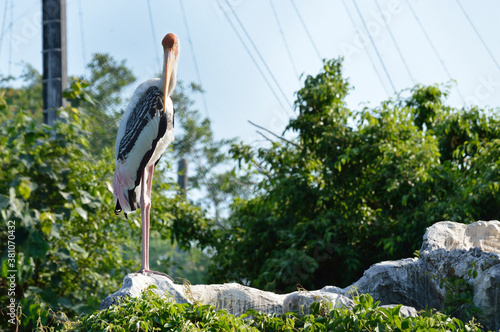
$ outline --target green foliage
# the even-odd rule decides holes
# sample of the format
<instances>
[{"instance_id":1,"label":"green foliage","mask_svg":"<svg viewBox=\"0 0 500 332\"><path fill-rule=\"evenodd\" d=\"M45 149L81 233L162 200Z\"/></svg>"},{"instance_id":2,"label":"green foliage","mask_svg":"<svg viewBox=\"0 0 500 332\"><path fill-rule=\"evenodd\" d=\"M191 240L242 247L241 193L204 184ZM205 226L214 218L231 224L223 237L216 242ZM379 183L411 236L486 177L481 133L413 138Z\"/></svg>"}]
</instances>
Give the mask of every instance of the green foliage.
<instances>
[{"instance_id":1,"label":"green foliage","mask_svg":"<svg viewBox=\"0 0 500 332\"><path fill-rule=\"evenodd\" d=\"M121 95L123 88L135 82L136 78L126 64L126 60L117 61L110 54L95 53L87 67L90 71L88 81L92 82L89 91L94 100L100 101L98 107L106 112L115 107L122 105L124 101Z\"/></svg>"},{"instance_id":2,"label":"green foliage","mask_svg":"<svg viewBox=\"0 0 500 332\"><path fill-rule=\"evenodd\" d=\"M199 304L180 304L172 303L170 298L162 298L155 294L153 290L148 289L138 298L127 298L120 303L102 311L89 315L84 316L75 322L59 319L59 326L55 328L39 326L38 331L128 331L287 331L340 331L480 331L479 326L473 321L465 324L458 319L449 317L441 313L426 311L415 317L403 317L400 313L401 305L393 308L383 308L368 295L363 295L354 298L354 308L339 308L333 309L331 303L317 302L312 304L310 308L310 314L301 316L292 312L281 315L271 315L253 310L249 310L240 317L236 317L223 310L218 310L212 306Z\"/></svg>"},{"instance_id":3,"label":"green foliage","mask_svg":"<svg viewBox=\"0 0 500 332\"><path fill-rule=\"evenodd\" d=\"M96 307L107 289L118 287L118 278L131 266L131 262L121 259L123 248L128 242L130 228L120 228L109 215L109 207L114 199L106 186L112 175L112 164L105 160L92 161L86 151L85 133L78 120L76 109L67 109L59 113L61 120L52 128L37 124L24 111L17 111L11 120L4 122L1 128L1 177L4 181L0 185L2 242L6 243L6 226L8 221L13 221L16 226L17 285L16 296L26 318L22 320L24 327L32 326L36 317L49 308L77 313ZM2 252L2 289L6 289L4 282L7 272L7 252ZM3 112L2 119L10 116Z\"/></svg>"},{"instance_id":4,"label":"green foliage","mask_svg":"<svg viewBox=\"0 0 500 332\"><path fill-rule=\"evenodd\" d=\"M239 175L228 152L230 145L235 143L235 139L215 139L210 119L203 117L199 111L192 109L193 102L187 97L183 83L179 82L172 96L176 112L176 123L179 123L182 130L177 134L173 144L174 156L179 159L186 158L189 162L188 170L189 178L188 191L194 189L199 192L189 196L198 196L196 203L213 211L214 218L217 223L222 224L223 214L232 200L236 197L244 197L248 191L244 183L248 182L248 177ZM203 92L199 86L191 83L191 92Z\"/></svg>"},{"instance_id":5,"label":"green foliage","mask_svg":"<svg viewBox=\"0 0 500 332\"><path fill-rule=\"evenodd\" d=\"M43 106L42 93L42 76L33 66L26 64L25 68L20 78L25 84L19 88L14 88L8 85L14 80L14 77L0 77L0 100L3 100L3 106L6 107L9 105L9 110L13 111L17 109L22 109L30 112L31 117L35 118L35 122L41 123L43 118L42 113L38 111L41 110Z\"/></svg>"},{"instance_id":6,"label":"green foliage","mask_svg":"<svg viewBox=\"0 0 500 332\"><path fill-rule=\"evenodd\" d=\"M172 298L163 298L157 295L151 287L138 298L127 298L118 304L93 314L82 317L75 323L68 321L60 321L61 326L56 330L70 331L155 331L251 331L245 323L243 319L234 317L223 310L217 310L213 307L207 305L191 304L187 303L181 304L173 303ZM53 329L40 326L39 331L52 331Z\"/></svg>"},{"instance_id":7,"label":"green foliage","mask_svg":"<svg viewBox=\"0 0 500 332\"><path fill-rule=\"evenodd\" d=\"M443 313L448 314L453 314L458 312L456 311L463 311L468 318L479 315L483 312L480 309L476 307L472 300L473 298L473 294L472 289L465 279L454 276L442 279L440 283L440 287L444 287L446 291L446 296L443 305L444 306Z\"/></svg>"},{"instance_id":8,"label":"green foliage","mask_svg":"<svg viewBox=\"0 0 500 332\"><path fill-rule=\"evenodd\" d=\"M439 285L442 289L443 286L445 290L445 298L443 304L443 313L465 320L469 320L473 318L479 318L482 314L482 310L475 305L473 301L473 293L471 285L467 281L466 279L452 275L450 278L441 278ZM468 272L468 277L472 279L476 278L478 274L476 269L470 269Z\"/></svg>"},{"instance_id":9,"label":"green foliage","mask_svg":"<svg viewBox=\"0 0 500 332\"><path fill-rule=\"evenodd\" d=\"M85 119L89 124L87 128L92 133L89 137L89 149L92 153L97 155L106 148L113 149L115 144L116 134L120 118L123 112L124 102L122 95L124 89L136 80L132 72L126 65L125 60L118 61L108 54L95 53L87 67L89 71L88 77L82 78L73 78L72 86L76 84L80 85L80 89L85 88L85 94L73 97L72 92L72 88L66 91L64 97L70 101L74 107L80 108L85 114Z\"/></svg>"},{"instance_id":10,"label":"green foliage","mask_svg":"<svg viewBox=\"0 0 500 332\"><path fill-rule=\"evenodd\" d=\"M113 149L119 118L123 112L120 108L125 104L121 94L125 88L135 81L134 76L124 60L119 62L108 54L96 53L88 65L89 73L88 77L72 77L70 87L62 95L75 107L86 114L84 118L89 124L86 129L92 134L88 137L89 143L89 150L94 154L98 154L105 148ZM0 77L0 96L10 107L11 112L21 109L29 111L37 123L41 123L43 118L41 110L43 106L42 93L42 78L40 73L28 63L21 77L25 84L19 88L14 88L8 85L15 79L11 77ZM78 90L75 95L73 87ZM84 94L81 89L85 89Z\"/></svg>"},{"instance_id":11,"label":"green foliage","mask_svg":"<svg viewBox=\"0 0 500 332\"><path fill-rule=\"evenodd\" d=\"M375 302L367 293L354 298L355 304L353 308L343 308L330 311L331 324L329 325L327 330L334 331L481 331L479 325L472 320L467 324L456 318L452 318L439 312L427 311L420 312L417 317L402 317L400 312L401 306L399 305L392 308L388 307L379 307L380 302Z\"/></svg>"},{"instance_id":12,"label":"green foliage","mask_svg":"<svg viewBox=\"0 0 500 332\"><path fill-rule=\"evenodd\" d=\"M179 278L187 280L192 284L201 284L206 282L206 273L210 259L210 257L196 246L192 246L188 248L181 249L174 241L174 243L165 237L162 239L161 234L157 228L151 229L150 250L150 269L157 271L165 271L176 280Z\"/></svg>"},{"instance_id":13,"label":"green foliage","mask_svg":"<svg viewBox=\"0 0 500 332\"><path fill-rule=\"evenodd\" d=\"M297 94L296 106L299 116L291 120L286 130L298 134L292 143L279 141L266 148L254 149L243 144L233 146L232 153L244 170L260 176L253 198L235 200L227 229L221 231L211 272L211 280L245 282L258 288L284 292L292 291L298 283L309 289L316 289L328 284L345 286L357 280L370 265L383 260L409 257L420 247L425 228L440 220L463 222L494 219L500 215L500 121L497 115L476 108L456 109L446 106L444 100L447 94L437 86L417 86L405 97L404 92L395 100L384 102L378 107L354 111L347 108L344 100L349 91L349 83L342 77L341 60L326 61L323 70L315 77L307 76L304 87Z\"/></svg>"}]
</instances>

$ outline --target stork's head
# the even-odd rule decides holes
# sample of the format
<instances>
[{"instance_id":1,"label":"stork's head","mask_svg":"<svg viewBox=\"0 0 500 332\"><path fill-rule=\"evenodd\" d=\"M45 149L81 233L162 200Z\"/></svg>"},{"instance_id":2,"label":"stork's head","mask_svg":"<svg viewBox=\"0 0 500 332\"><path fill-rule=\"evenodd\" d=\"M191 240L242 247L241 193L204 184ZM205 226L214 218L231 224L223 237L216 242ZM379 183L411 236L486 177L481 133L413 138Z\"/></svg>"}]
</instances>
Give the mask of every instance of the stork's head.
<instances>
[{"instance_id":1,"label":"stork's head","mask_svg":"<svg viewBox=\"0 0 500 332\"><path fill-rule=\"evenodd\" d=\"M164 97L166 98L172 93L174 89L176 84L177 68L178 63L180 46L178 37L174 33L169 33L163 38L162 43L164 50L164 61L165 61L163 77L164 81ZM166 103L163 104L166 105Z\"/></svg>"}]
</instances>

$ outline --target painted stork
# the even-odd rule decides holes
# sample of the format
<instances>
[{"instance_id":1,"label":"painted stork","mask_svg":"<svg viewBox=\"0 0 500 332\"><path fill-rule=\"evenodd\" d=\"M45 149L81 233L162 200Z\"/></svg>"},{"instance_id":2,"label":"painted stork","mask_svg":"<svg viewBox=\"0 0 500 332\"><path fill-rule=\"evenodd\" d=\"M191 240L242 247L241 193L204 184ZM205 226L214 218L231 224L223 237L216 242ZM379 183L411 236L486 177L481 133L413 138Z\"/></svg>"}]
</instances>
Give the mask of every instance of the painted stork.
<instances>
[{"instance_id":1,"label":"painted stork","mask_svg":"<svg viewBox=\"0 0 500 332\"><path fill-rule=\"evenodd\" d=\"M122 210L125 216L140 207L142 223L142 264L140 273L150 272L162 274L149 270L149 239L151 196L151 191L154 168L167 147L174 139L174 110L172 100L170 96L176 86L177 69L180 45L177 36L170 32L163 38L162 43L164 51L164 66L161 77L148 80L139 85L135 91L121 119L115 146L116 168L113 180L113 189L116 202L115 214L119 215Z\"/></svg>"}]
</instances>

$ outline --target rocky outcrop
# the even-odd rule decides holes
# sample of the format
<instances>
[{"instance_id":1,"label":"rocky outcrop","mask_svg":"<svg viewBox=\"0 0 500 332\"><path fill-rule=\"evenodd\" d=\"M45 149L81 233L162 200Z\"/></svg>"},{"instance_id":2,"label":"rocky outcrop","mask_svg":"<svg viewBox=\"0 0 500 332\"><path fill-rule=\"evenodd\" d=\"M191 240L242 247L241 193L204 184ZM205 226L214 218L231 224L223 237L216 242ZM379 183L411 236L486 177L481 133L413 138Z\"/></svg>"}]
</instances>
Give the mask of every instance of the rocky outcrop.
<instances>
[{"instance_id":1,"label":"rocky outcrop","mask_svg":"<svg viewBox=\"0 0 500 332\"><path fill-rule=\"evenodd\" d=\"M415 315L416 311L428 306L441 310L446 295L445 290L438 285L443 278L461 278L467 281L473 293L473 303L484 312L481 321L486 328L496 330L500 329L500 221L481 221L468 225L445 221L429 227L425 234L419 257L378 263L366 270L362 278L349 287L343 289L333 286L327 286L317 291L303 291L282 295L267 292L233 283L218 285L194 285L190 286L178 285L165 277L152 274L130 274L125 277L122 288L105 299L101 304L101 309L107 307L123 296L137 296L150 284L156 284L159 293L170 293L172 300L179 302L197 302L214 305L219 308L224 308L233 314L239 315L251 308L262 312L279 314L293 311L303 314L309 313L309 305L316 301L321 300L331 301L334 307L353 305L350 296L354 293L368 293L376 300L387 306L398 304L405 305L400 312L404 315Z\"/></svg>"},{"instance_id":2,"label":"rocky outcrop","mask_svg":"<svg viewBox=\"0 0 500 332\"><path fill-rule=\"evenodd\" d=\"M183 286L174 284L172 280L164 276L151 273L140 274L138 273L133 273L126 276L123 280L122 287L116 292L108 296L100 303L99 310L107 308L113 304L117 303L122 297L138 297L145 289L151 285L154 285L158 288L152 290L160 295L169 294L171 299L177 303L186 303L188 301L185 295L185 290L181 288Z\"/></svg>"},{"instance_id":3,"label":"rocky outcrop","mask_svg":"<svg viewBox=\"0 0 500 332\"><path fill-rule=\"evenodd\" d=\"M485 327L495 330L500 329L500 221L479 221L468 225L445 221L439 222L428 228L424 236L419 259L407 259L378 263L368 269L360 280L340 292L342 295L355 288L360 293L368 293L383 304L398 303L414 307L419 310L428 306L441 310L446 295L444 287L439 287L442 279L462 278L470 285L473 295L473 302L483 313L481 321Z\"/></svg>"}]
</instances>

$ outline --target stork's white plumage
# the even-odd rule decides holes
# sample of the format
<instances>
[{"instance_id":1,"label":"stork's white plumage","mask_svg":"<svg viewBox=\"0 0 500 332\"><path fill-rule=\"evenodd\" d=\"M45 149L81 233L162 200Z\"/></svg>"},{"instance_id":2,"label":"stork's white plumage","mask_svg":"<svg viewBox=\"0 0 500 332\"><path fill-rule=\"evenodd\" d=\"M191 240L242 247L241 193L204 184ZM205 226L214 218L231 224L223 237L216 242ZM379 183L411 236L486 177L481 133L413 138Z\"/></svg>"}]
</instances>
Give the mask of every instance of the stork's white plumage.
<instances>
[{"instance_id":1,"label":"stork's white plumage","mask_svg":"<svg viewBox=\"0 0 500 332\"><path fill-rule=\"evenodd\" d=\"M113 180L113 189L116 201L115 215L123 211L125 216L140 207L142 223L142 266L140 272L154 272L149 270L149 215L151 203L151 189L154 167L168 146L174 139L174 110L172 100L170 96L176 86L177 68L180 47L178 38L175 34L169 33L162 40L165 62L161 78L151 79L139 85L122 117L119 128L115 148L116 168Z\"/></svg>"}]
</instances>

